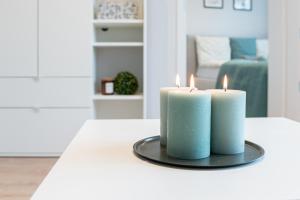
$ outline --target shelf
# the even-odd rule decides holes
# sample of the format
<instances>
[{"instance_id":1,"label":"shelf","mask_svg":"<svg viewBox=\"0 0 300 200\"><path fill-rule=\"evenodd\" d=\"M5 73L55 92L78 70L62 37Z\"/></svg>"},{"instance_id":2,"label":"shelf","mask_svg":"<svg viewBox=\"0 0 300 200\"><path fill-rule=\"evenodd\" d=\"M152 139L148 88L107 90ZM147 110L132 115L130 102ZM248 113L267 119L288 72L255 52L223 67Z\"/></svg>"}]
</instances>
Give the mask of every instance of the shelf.
<instances>
[{"instance_id":1,"label":"shelf","mask_svg":"<svg viewBox=\"0 0 300 200\"><path fill-rule=\"evenodd\" d=\"M93 100L95 101L102 100L143 100L143 94L139 93L141 94L129 95L107 95L97 94L93 96Z\"/></svg>"},{"instance_id":2,"label":"shelf","mask_svg":"<svg viewBox=\"0 0 300 200\"><path fill-rule=\"evenodd\" d=\"M92 45L95 47L141 47L143 46L143 42L97 42Z\"/></svg>"},{"instance_id":3,"label":"shelf","mask_svg":"<svg viewBox=\"0 0 300 200\"><path fill-rule=\"evenodd\" d=\"M144 22L145 21L137 19L133 20L126 20L128 19L120 20L107 20L97 19L93 21L94 27L100 28L107 27L142 27Z\"/></svg>"},{"instance_id":4,"label":"shelf","mask_svg":"<svg viewBox=\"0 0 300 200\"><path fill-rule=\"evenodd\" d=\"M104 19L96 18L96 12L92 17L89 22L93 31L92 39L90 46L92 47L93 55L93 77L96 82L93 85L94 92L90 98L93 105L93 112L96 119L138 119L146 117L146 105L144 101L146 98L146 87L147 55L146 51L147 45L146 39L147 27L147 16L143 11L147 10L146 5L148 4L143 0L138 0L138 19ZM122 71L129 71L136 76L140 83L143 87L138 90L137 94L131 95L104 95L100 93L101 85L99 85L99 81L106 77L112 76Z\"/></svg>"}]
</instances>

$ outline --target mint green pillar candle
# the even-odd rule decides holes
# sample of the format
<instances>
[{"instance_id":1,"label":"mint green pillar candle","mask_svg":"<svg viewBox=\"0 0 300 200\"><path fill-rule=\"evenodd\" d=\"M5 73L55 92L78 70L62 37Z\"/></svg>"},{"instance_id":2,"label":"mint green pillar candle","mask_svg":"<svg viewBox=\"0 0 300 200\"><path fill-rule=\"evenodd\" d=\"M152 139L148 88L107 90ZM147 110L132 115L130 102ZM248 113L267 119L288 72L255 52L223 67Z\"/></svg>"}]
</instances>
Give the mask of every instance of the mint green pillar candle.
<instances>
[{"instance_id":1,"label":"mint green pillar candle","mask_svg":"<svg viewBox=\"0 0 300 200\"><path fill-rule=\"evenodd\" d=\"M195 90L191 92L186 90L184 91L169 91L168 110L168 125L167 154L172 157L175 157L181 159L201 159L210 156L210 143L211 121L211 94L208 92Z\"/></svg>"},{"instance_id":2,"label":"mint green pillar candle","mask_svg":"<svg viewBox=\"0 0 300 200\"><path fill-rule=\"evenodd\" d=\"M212 128L211 141L211 149L212 153L217 154L236 154L244 152L245 139L244 130L245 112L246 106L246 92L242 91L234 90L210 90L212 97L212 123L211 130Z\"/></svg>"},{"instance_id":3,"label":"mint green pillar candle","mask_svg":"<svg viewBox=\"0 0 300 200\"><path fill-rule=\"evenodd\" d=\"M169 91L178 89L179 88L171 87L160 88L160 142L162 146L166 146L167 142L167 128L168 110L168 93Z\"/></svg>"},{"instance_id":4,"label":"mint green pillar candle","mask_svg":"<svg viewBox=\"0 0 300 200\"><path fill-rule=\"evenodd\" d=\"M162 146L166 146L167 142L167 129L168 111L168 95L169 91L183 90L187 90L190 88L184 87L165 87L160 89L160 141Z\"/></svg>"}]
</instances>

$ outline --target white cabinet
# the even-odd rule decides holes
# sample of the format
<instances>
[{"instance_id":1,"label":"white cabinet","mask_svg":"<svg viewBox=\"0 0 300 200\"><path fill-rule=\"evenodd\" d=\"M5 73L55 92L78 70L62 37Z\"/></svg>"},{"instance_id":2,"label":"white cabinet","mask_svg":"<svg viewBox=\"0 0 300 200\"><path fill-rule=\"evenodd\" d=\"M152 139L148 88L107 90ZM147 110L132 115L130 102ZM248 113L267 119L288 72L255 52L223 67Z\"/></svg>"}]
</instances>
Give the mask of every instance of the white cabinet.
<instances>
[{"instance_id":1,"label":"white cabinet","mask_svg":"<svg viewBox=\"0 0 300 200\"><path fill-rule=\"evenodd\" d=\"M92 54L91 42L92 32L91 18L92 14L92 2L85 0L39 0L39 68L41 76L91 76Z\"/></svg>"},{"instance_id":2,"label":"white cabinet","mask_svg":"<svg viewBox=\"0 0 300 200\"><path fill-rule=\"evenodd\" d=\"M84 0L78 0L74 1L68 0L0 0L0 93L0 156L40 156L57 155L63 152L78 130L87 119L91 118L91 106L92 82L91 78L92 52L91 44L92 30L91 20L92 12L92 2Z\"/></svg>"},{"instance_id":3,"label":"white cabinet","mask_svg":"<svg viewBox=\"0 0 300 200\"><path fill-rule=\"evenodd\" d=\"M42 109L39 111L28 109L0 109L1 132L0 147L0 155L19 156L32 156L55 155L59 155L64 150L83 124L90 116L90 109Z\"/></svg>"},{"instance_id":4,"label":"white cabinet","mask_svg":"<svg viewBox=\"0 0 300 200\"><path fill-rule=\"evenodd\" d=\"M89 90L91 82L91 78L42 78L37 80L29 78L19 78L17 79L0 79L0 88L1 94L0 103L0 107L57 107L90 107L91 105L90 99L91 91Z\"/></svg>"},{"instance_id":5,"label":"white cabinet","mask_svg":"<svg viewBox=\"0 0 300 200\"><path fill-rule=\"evenodd\" d=\"M38 42L37 29L37 12L37 0L0 0L0 28L1 26L0 35L0 77L4 77L8 76L12 77L27 76L37 76L37 46Z\"/></svg>"}]
</instances>

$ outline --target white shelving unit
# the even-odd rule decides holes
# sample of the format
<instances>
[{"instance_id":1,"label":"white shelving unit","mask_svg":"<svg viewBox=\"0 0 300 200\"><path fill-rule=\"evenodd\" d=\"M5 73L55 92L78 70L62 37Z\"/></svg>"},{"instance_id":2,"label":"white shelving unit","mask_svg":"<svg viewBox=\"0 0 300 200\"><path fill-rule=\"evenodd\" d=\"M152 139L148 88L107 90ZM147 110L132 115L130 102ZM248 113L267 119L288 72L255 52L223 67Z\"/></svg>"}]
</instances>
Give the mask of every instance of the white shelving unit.
<instances>
[{"instance_id":1,"label":"white shelving unit","mask_svg":"<svg viewBox=\"0 0 300 200\"><path fill-rule=\"evenodd\" d=\"M146 21L146 0L133 0L139 3L139 19L114 19L110 20L93 18L92 22L94 29L94 39L92 46L94 53L94 94L92 97L94 112L95 119L114 119L145 118L146 114L146 72L147 67L146 50L147 46L146 39L147 26ZM139 88L137 93L133 95L102 95L100 90L101 88L101 79L105 77L110 77L114 78L121 71L129 71L137 77L139 84Z\"/></svg>"},{"instance_id":2,"label":"white shelving unit","mask_svg":"<svg viewBox=\"0 0 300 200\"><path fill-rule=\"evenodd\" d=\"M99 47L141 47L143 46L143 42L95 42L93 46L96 48Z\"/></svg>"},{"instance_id":3,"label":"white shelving unit","mask_svg":"<svg viewBox=\"0 0 300 200\"><path fill-rule=\"evenodd\" d=\"M93 100L95 101L102 100L109 100L113 101L124 100L130 101L131 100L143 100L143 95L141 92L140 94L130 95L108 95L96 94L93 96Z\"/></svg>"},{"instance_id":4,"label":"white shelving unit","mask_svg":"<svg viewBox=\"0 0 300 200\"><path fill-rule=\"evenodd\" d=\"M144 22L145 21L141 19L127 20L106 20L96 19L94 20L93 21L94 27L98 28L113 27L143 27Z\"/></svg>"}]
</instances>

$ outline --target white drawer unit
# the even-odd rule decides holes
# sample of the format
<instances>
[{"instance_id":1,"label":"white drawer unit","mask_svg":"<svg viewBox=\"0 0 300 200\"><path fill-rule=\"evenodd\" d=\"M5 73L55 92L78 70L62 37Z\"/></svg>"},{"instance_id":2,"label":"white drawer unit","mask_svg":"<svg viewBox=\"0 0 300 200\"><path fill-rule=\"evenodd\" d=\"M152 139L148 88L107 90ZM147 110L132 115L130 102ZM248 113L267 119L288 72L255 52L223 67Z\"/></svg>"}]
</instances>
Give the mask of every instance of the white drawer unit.
<instances>
[{"instance_id":1,"label":"white drawer unit","mask_svg":"<svg viewBox=\"0 0 300 200\"><path fill-rule=\"evenodd\" d=\"M0 156L29 156L60 155L64 150L86 120L90 118L91 114L91 109L40 109L39 111L30 109L0 109L1 132L0 133Z\"/></svg>"},{"instance_id":2,"label":"white drawer unit","mask_svg":"<svg viewBox=\"0 0 300 200\"><path fill-rule=\"evenodd\" d=\"M93 11L92 2L84 0L0 0L0 129L0 156L40 156L57 155L62 152L84 122L92 116L92 57L92 31L91 16Z\"/></svg>"},{"instance_id":3,"label":"white drawer unit","mask_svg":"<svg viewBox=\"0 0 300 200\"><path fill-rule=\"evenodd\" d=\"M92 5L91 1L83 0L39 0L39 72L41 76L91 76L92 54L91 42L92 40L92 25L90 24L92 12Z\"/></svg>"},{"instance_id":4,"label":"white drawer unit","mask_svg":"<svg viewBox=\"0 0 300 200\"><path fill-rule=\"evenodd\" d=\"M37 54L38 56L37 47L38 42L37 29L37 22L38 18L37 13L37 0L0 0L0 25L1 29L0 34L0 77L8 77L37 76Z\"/></svg>"},{"instance_id":5,"label":"white drawer unit","mask_svg":"<svg viewBox=\"0 0 300 200\"><path fill-rule=\"evenodd\" d=\"M25 78L12 79L8 78L6 79L0 79L0 89L1 93L0 104L0 108L3 107L90 107L91 103L90 99L92 91L90 90L91 78L43 78L39 79Z\"/></svg>"}]
</instances>

